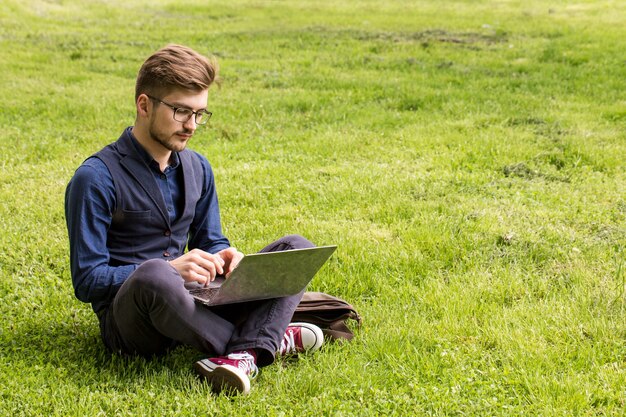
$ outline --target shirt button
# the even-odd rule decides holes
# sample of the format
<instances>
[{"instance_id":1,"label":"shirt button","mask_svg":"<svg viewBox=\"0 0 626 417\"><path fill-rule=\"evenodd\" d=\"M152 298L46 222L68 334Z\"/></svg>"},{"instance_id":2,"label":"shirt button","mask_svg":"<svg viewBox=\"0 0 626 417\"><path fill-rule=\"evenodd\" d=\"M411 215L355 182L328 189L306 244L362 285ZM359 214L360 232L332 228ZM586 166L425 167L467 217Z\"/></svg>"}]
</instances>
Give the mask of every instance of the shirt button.
<instances>
[{"instance_id":1,"label":"shirt button","mask_svg":"<svg viewBox=\"0 0 626 417\"><path fill-rule=\"evenodd\" d=\"M168 251L164 251L166 252L163 252L163 256L165 257L169 257L171 256L169 252Z\"/></svg>"},{"instance_id":2,"label":"shirt button","mask_svg":"<svg viewBox=\"0 0 626 417\"><path fill-rule=\"evenodd\" d=\"M160 178L164 180L166 179L166 175L165 174L161 174Z\"/></svg>"},{"instance_id":3,"label":"shirt button","mask_svg":"<svg viewBox=\"0 0 626 417\"><path fill-rule=\"evenodd\" d=\"M171 231L169 230L165 230L164 232L164 236L169 236L171 235Z\"/></svg>"}]
</instances>

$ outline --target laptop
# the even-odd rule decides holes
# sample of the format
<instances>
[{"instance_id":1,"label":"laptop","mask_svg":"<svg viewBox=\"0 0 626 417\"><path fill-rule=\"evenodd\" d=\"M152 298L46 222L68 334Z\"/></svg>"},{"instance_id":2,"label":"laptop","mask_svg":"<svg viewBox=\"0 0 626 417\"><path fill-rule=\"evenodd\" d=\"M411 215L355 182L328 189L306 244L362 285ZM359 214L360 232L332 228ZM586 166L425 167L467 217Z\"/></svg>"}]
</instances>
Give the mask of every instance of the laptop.
<instances>
[{"instance_id":1,"label":"laptop","mask_svg":"<svg viewBox=\"0 0 626 417\"><path fill-rule=\"evenodd\" d=\"M197 302L210 306L290 296L298 293L305 289L314 276L330 257L337 247L336 245L272 252L257 253L244 256L228 278L218 277L207 287L194 283L187 285L190 293Z\"/></svg>"}]
</instances>

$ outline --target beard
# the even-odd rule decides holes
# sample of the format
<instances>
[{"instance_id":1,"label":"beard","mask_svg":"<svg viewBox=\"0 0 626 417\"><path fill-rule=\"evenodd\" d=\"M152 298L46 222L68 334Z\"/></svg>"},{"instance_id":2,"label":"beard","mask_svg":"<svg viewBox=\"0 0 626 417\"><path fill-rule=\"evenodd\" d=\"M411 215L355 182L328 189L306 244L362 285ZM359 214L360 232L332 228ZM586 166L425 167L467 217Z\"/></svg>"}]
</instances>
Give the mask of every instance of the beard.
<instances>
[{"instance_id":1,"label":"beard","mask_svg":"<svg viewBox=\"0 0 626 417\"><path fill-rule=\"evenodd\" d=\"M188 140L177 139L174 135L177 133L184 134L192 134L193 132L185 129L173 133L169 135L158 129L155 125L155 120L151 118L150 122L148 132L151 139L167 149L173 152L180 152L185 149Z\"/></svg>"}]
</instances>

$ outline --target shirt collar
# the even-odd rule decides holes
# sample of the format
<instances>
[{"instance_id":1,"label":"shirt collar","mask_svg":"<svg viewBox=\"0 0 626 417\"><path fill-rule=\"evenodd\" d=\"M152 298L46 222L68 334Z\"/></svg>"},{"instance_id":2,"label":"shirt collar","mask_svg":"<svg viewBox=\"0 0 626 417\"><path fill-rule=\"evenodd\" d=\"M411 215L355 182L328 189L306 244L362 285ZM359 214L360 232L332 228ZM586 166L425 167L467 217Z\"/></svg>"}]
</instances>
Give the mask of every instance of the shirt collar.
<instances>
[{"instance_id":1,"label":"shirt collar","mask_svg":"<svg viewBox=\"0 0 626 417\"><path fill-rule=\"evenodd\" d=\"M135 137L132 132L132 127L128 127L127 131L136 150L141 159L149 166L154 168L159 169L159 165L147 151L143 147ZM178 152L172 152L169 163L168 168L172 169L176 169L180 164L180 160Z\"/></svg>"}]
</instances>

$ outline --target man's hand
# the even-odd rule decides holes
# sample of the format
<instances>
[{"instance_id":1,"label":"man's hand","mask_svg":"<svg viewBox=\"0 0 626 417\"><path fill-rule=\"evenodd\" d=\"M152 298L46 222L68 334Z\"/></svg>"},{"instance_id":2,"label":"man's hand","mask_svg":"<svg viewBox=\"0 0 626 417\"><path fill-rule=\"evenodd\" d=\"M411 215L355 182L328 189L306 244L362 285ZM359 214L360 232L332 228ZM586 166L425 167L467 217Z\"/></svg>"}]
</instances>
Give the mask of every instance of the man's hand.
<instances>
[{"instance_id":1,"label":"man's hand","mask_svg":"<svg viewBox=\"0 0 626 417\"><path fill-rule=\"evenodd\" d=\"M228 278L230 274L235 268L244 256L244 254L236 249L231 247L221 251L217 253L224 261L223 268L224 272L222 273Z\"/></svg>"},{"instance_id":2,"label":"man's hand","mask_svg":"<svg viewBox=\"0 0 626 417\"><path fill-rule=\"evenodd\" d=\"M223 250L215 254L211 254L199 249L194 249L176 259L169 262L174 267L181 276L185 282L197 282L206 286L218 275L229 275L243 257L242 253L231 247Z\"/></svg>"},{"instance_id":3,"label":"man's hand","mask_svg":"<svg viewBox=\"0 0 626 417\"><path fill-rule=\"evenodd\" d=\"M224 268L225 260L218 254L211 254L199 249L194 249L169 262L177 271L181 276L185 282L197 282L206 286L215 279L216 275L224 273Z\"/></svg>"}]
</instances>

